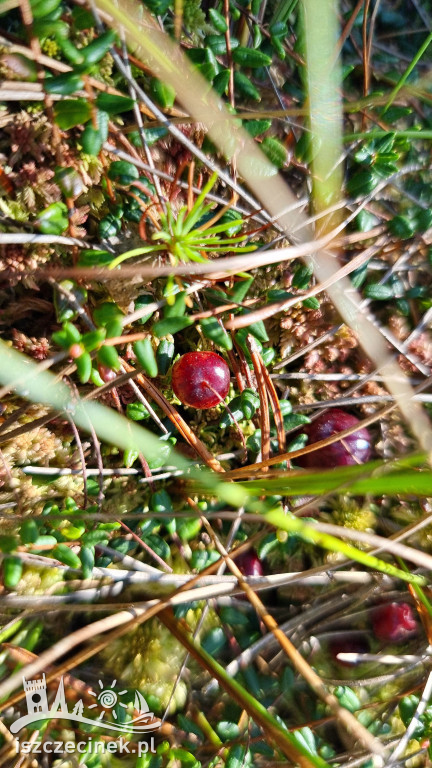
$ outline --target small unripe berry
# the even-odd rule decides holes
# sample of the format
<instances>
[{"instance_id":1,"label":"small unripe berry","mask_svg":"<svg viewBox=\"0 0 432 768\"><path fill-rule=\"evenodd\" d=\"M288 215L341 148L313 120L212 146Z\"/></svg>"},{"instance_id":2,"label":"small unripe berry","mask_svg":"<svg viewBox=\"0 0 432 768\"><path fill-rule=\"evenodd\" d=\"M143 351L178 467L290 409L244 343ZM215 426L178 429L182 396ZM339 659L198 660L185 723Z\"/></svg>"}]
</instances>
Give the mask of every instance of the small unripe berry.
<instances>
[{"instance_id":1,"label":"small unripe berry","mask_svg":"<svg viewBox=\"0 0 432 768\"><path fill-rule=\"evenodd\" d=\"M299 466L307 468L328 468L340 466L353 465L367 461L371 454L371 439L369 431L365 428L359 428L351 434L343 438L343 442L339 441L300 457L295 460ZM330 437L349 428L353 427L360 422L356 417L340 409L335 408L322 414L303 430L309 437L309 445Z\"/></svg>"},{"instance_id":2,"label":"small unripe berry","mask_svg":"<svg viewBox=\"0 0 432 768\"><path fill-rule=\"evenodd\" d=\"M174 393L183 404L198 409L207 409L216 406L225 398L228 393L230 381L230 372L227 364L219 355L213 352L189 352L184 355L175 363L172 373L172 385Z\"/></svg>"},{"instance_id":3,"label":"small unripe berry","mask_svg":"<svg viewBox=\"0 0 432 768\"><path fill-rule=\"evenodd\" d=\"M376 638L382 641L391 642L399 642L404 640L415 632L417 627L412 608L408 603L399 603L394 602L376 606L371 613L372 627Z\"/></svg>"}]
</instances>

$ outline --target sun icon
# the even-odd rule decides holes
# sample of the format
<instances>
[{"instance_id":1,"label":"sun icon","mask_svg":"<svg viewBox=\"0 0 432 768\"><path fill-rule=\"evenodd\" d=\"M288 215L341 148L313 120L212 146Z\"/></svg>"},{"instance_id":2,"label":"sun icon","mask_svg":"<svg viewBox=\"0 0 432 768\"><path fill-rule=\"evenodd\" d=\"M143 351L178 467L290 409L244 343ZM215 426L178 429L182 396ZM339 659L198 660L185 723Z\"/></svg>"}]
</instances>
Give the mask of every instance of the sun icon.
<instances>
[{"instance_id":1,"label":"sun icon","mask_svg":"<svg viewBox=\"0 0 432 768\"><path fill-rule=\"evenodd\" d=\"M111 711L112 716L116 721L117 717L117 712L113 709L117 704L127 710L127 705L118 700L121 695L127 693L126 689L117 693L114 689L117 681L113 681L110 688L105 688L101 680L98 681L100 689L99 694L91 690L90 689L89 694L97 698L97 702L89 706L88 709L96 708L97 706L102 707L102 711L98 717L98 720L102 720L107 711Z\"/></svg>"}]
</instances>

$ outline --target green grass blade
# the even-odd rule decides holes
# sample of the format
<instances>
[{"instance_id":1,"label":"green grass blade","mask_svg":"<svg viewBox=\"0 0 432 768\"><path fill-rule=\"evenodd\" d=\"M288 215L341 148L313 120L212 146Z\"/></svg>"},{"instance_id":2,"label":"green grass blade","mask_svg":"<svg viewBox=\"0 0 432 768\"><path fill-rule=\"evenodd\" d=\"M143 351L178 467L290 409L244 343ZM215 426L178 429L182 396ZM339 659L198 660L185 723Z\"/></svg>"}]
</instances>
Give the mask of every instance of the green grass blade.
<instances>
[{"instance_id":1,"label":"green grass blade","mask_svg":"<svg viewBox=\"0 0 432 768\"><path fill-rule=\"evenodd\" d=\"M161 250L161 246L155 245L153 246L147 246L140 248L134 249L121 254L114 259L109 266L110 269L113 269L126 260L133 257L150 253L153 253Z\"/></svg>"},{"instance_id":2,"label":"green grass blade","mask_svg":"<svg viewBox=\"0 0 432 768\"><path fill-rule=\"evenodd\" d=\"M305 540L330 551L342 554L348 559L354 560L360 564L412 584L423 586L427 585L427 578L411 574L357 548L329 534L319 531L314 527L291 515L287 515L280 509L261 514L263 519L278 528L298 535Z\"/></svg>"},{"instance_id":3,"label":"green grass blade","mask_svg":"<svg viewBox=\"0 0 432 768\"><path fill-rule=\"evenodd\" d=\"M393 102L399 92L423 55L426 51L432 41L432 33L431 31L410 63L390 94L389 98L382 111L383 116L384 115Z\"/></svg>"},{"instance_id":4,"label":"green grass blade","mask_svg":"<svg viewBox=\"0 0 432 768\"><path fill-rule=\"evenodd\" d=\"M329 764L317 755L313 755L296 737L296 733L291 733L280 724L257 699L250 695L246 689L227 674L224 668L200 646L196 639L184 631L182 627L172 619L170 615L164 612L161 617L171 631L191 654L215 677L230 695L253 719L271 737L286 756L294 760L303 766L312 766L316 768L330 768Z\"/></svg>"}]
</instances>

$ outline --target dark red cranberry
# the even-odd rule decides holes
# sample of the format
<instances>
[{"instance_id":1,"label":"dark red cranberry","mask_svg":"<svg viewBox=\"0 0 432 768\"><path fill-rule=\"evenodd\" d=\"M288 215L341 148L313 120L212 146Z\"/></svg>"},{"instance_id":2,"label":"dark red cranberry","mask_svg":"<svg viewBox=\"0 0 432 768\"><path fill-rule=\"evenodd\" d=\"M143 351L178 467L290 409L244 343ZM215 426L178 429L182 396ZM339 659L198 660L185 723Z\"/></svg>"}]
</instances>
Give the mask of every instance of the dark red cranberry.
<instances>
[{"instance_id":1,"label":"dark red cranberry","mask_svg":"<svg viewBox=\"0 0 432 768\"><path fill-rule=\"evenodd\" d=\"M371 454L371 439L369 431L365 428L360 428L341 440L311 453L298 457L295 461L299 466L307 468L327 468L357 464L367 461ZM354 416L340 409L335 408L322 414L303 430L309 437L309 444L323 440L358 424L359 420Z\"/></svg>"},{"instance_id":2,"label":"dark red cranberry","mask_svg":"<svg viewBox=\"0 0 432 768\"><path fill-rule=\"evenodd\" d=\"M393 602L377 606L371 612L372 627L376 638L382 641L393 642L399 642L404 640L415 632L417 627L412 608L409 604Z\"/></svg>"},{"instance_id":3,"label":"dark red cranberry","mask_svg":"<svg viewBox=\"0 0 432 768\"><path fill-rule=\"evenodd\" d=\"M329 652L335 662L340 665L348 667L352 667L359 663L347 661L337 658L338 654L343 653L355 653L364 654L369 652L370 648L368 640L365 635L351 635L348 633L345 635L341 635L333 639L329 643Z\"/></svg>"},{"instance_id":4,"label":"dark red cranberry","mask_svg":"<svg viewBox=\"0 0 432 768\"><path fill-rule=\"evenodd\" d=\"M175 363L172 373L172 386L175 394L182 403L197 409L207 409L218 405L227 395L230 382L230 372L227 364L219 355L213 352L189 352L184 355Z\"/></svg>"},{"instance_id":5,"label":"dark red cranberry","mask_svg":"<svg viewBox=\"0 0 432 768\"><path fill-rule=\"evenodd\" d=\"M237 566L243 575L248 576L263 576L263 570L261 562L257 554L252 549L239 555L235 560Z\"/></svg>"}]
</instances>

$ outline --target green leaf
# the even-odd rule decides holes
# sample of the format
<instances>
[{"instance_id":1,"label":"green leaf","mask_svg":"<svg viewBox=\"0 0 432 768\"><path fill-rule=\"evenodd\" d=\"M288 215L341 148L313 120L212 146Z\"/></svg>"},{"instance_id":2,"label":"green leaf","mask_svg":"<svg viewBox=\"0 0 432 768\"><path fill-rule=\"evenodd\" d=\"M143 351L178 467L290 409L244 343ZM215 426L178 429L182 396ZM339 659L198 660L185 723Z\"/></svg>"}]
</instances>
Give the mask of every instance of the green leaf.
<instances>
[{"instance_id":1,"label":"green leaf","mask_svg":"<svg viewBox=\"0 0 432 768\"><path fill-rule=\"evenodd\" d=\"M175 348L174 342L170 341L166 339L162 339L157 349L156 358L159 374L163 376L167 373L171 365L174 356Z\"/></svg>"},{"instance_id":2,"label":"green leaf","mask_svg":"<svg viewBox=\"0 0 432 768\"><path fill-rule=\"evenodd\" d=\"M202 641L201 646L207 653L214 657L226 646L227 642L224 630L220 627L213 627L205 636ZM206 562L204 567L211 564ZM215 560L215 561L219 559L219 555ZM196 552L193 553L195 556Z\"/></svg>"},{"instance_id":3,"label":"green leaf","mask_svg":"<svg viewBox=\"0 0 432 768\"><path fill-rule=\"evenodd\" d=\"M56 41L63 54L73 66L79 70L83 62L83 57L80 50L75 46L67 36L69 32L68 24L64 23L64 29L63 26L63 22L57 21L55 24L56 29L51 31L55 36ZM45 31L45 35L49 30L40 30L42 35ZM35 25L34 30L37 34L37 28ZM44 22L41 23L45 26Z\"/></svg>"},{"instance_id":4,"label":"green leaf","mask_svg":"<svg viewBox=\"0 0 432 768\"><path fill-rule=\"evenodd\" d=\"M81 142L84 152L94 156L98 155L102 147L108 136L108 130L109 116L107 112L99 109L97 112L97 127L94 127L92 123L87 124L81 136Z\"/></svg>"},{"instance_id":5,"label":"green leaf","mask_svg":"<svg viewBox=\"0 0 432 768\"><path fill-rule=\"evenodd\" d=\"M360 267L351 274L351 282L356 289L360 288L367 276L368 267L370 262L367 262Z\"/></svg>"},{"instance_id":6,"label":"green leaf","mask_svg":"<svg viewBox=\"0 0 432 768\"><path fill-rule=\"evenodd\" d=\"M363 209L358 214L355 218L355 223L358 230L362 232L366 232L370 230L378 223L378 219L374 215L367 211Z\"/></svg>"},{"instance_id":7,"label":"green leaf","mask_svg":"<svg viewBox=\"0 0 432 768\"><path fill-rule=\"evenodd\" d=\"M249 761L246 762L246 756L248 751L247 747L240 744L237 744L229 749L227 755L225 759L225 768L245 768Z\"/></svg>"},{"instance_id":8,"label":"green leaf","mask_svg":"<svg viewBox=\"0 0 432 768\"><path fill-rule=\"evenodd\" d=\"M83 30L88 29L92 27L94 23L94 19L92 14L86 9L78 6L74 6L71 13L73 21L73 26L78 30Z\"/></svg>"},{"instance_id":9,"label":"green leaf","mask_svg":"<svg viewBox=\"0 0 432 768\"><path fill-rule=\"evenodd\" d=\"M9 553L14 551L18 547L19 541L17 537L12 535L0 535L0 551L4 553Z\"/></svg>"},{"instance_id":10,"label":"green leaf","mask_svg":"<svg viewBox=\"0 0 432 768\"><path fill-rule=\"evenodd\" d=\"M246 67L255 68L267 66L270 66L272 61L271 57L259 50L240 46L235 48L232 54L233 61Z\"/></svg>"},{"instance_id":11,"label":"green leaf","mask_svg":"<svg viewBox=\"0 0 432 768\"><path fill-rule=\"evenodd\" d=\"M224 349L231 350L233 345L232 340L223 327L219 323L216 317L211 317L202 319L200 324L201 324L202 331L205 337L211 340Z\"/></svg>"},{"instance_id":12,"label":"green leaf","mask_svg":"<svg viewBox=\"0 0 432 768\"><path fill-rule=\"evenodd\" d=\"M153 304L155 301L154 297L150 294L140 294L135 301L134 310L135 312L140 310L144 308L148 305ZM154 312L152 311L146 314L145 314L137 321L141 324L145 324L152 316Z\"/></svg>"},{"instance_id":13,"label":"green leaf","mask_svg":"<svg viewBox=\"0 0 432 768\"><path fill-rule=\"evenodd\" d=\"M21 579L23 571L23 564L21 558L14 556L9 556L4 559L2 564L3 578L4 586L9 589L13 589L17 586Z\"/></svg>"},{"instance_id":14,"label":"green leaf","mask_svg":"<svg viewBox=\"0 0 432 768\"><path fill-rule=\"evenodd\" d=\"M150 415L148 410L142 403L138 402L128 403L126 407L126 413L127 417L134 421L138 421L148 419Z\"/></svg>"},{"instance_id":15,"label":"green leaf","mask_svg":"<svg viewBox=\"0 0 432 768\"><path fill-rule=\"evenodd\" d=\"M111 116L130 111L134 108L135 101L131 98L103 92L98 94L95 103L98 109L108 113Z\"/></svg>"},{"instance_id":16,"label":"green leaf","mask_svg":"<svg viewBox=\"0 0 432 768\"><path fill-rule=\"evenodd\" d=\"M45 16L47 16L57 9L60 4L61 0L32 0L30 4L31 6L32 14L34 19L41 19Z\"/></svg>"},{"instance_id":17,"label":"green leaf","mask_svg":"<svg viewBox=\"0 0 432 768\"><path fill-rule=\"evenodd\" d=\"M233 606L220 606L220 617L222 622L227 624L231 626L247 626L249 623L249 617L244 613Z\"/></svg>"},{"instance_id":18,"label":"green leaf","mask_svg":"<svg viewBox=\"0 0 432 768\"><path fill-rule=\"evenodd\" d=\"M139 172L135 165L127 161L121 160L112 162L109 169L108 174L109 179L118 183L124 186L130 185L135 181L139 179Z\"/></svg>"},{"instance_id":19,"label":"green leaf","mask_svg":"<svg viewBox=\"0 0 432 768\"><path fill-rule=\"evenodd\" d=\"M399 703L399 713L402 721L406 728L409 726L413 718L419 704L419 697L414 694L411 694L402 698Z\"/></svg>"},{"instance_id":20,"label":"green leaf","mask_svg":"<svg viewBox=\"0 0 432 768\"><path fill-rule=\"evenodd\" d=\"M300 290L306 290L310 283L311 278L313 274L313 268L309 266L305 265L301 265L296 268L292 281L292 286Z\"/></svg>"},{"instance_id":21,"label":"green leaf","mask_svg":"<svg viewBox=\"0 0 432 768\"><path fill-rule=\"evenodd\" d=\"M34 543L37 539L39 535L39 529L37 523L31 519L26 519L22 524L20 530L20 534L21 540L23 544L29 544Z\"/></svg>"},{"instance_id":22,"label":"green leaf","mask_svg":"<svg viewBox=\"0 0 432 768\"><path fill-rule=\"evenodd\" d=\"M106 335L106 331L103 327L89 332L83 335L81 341L87 352L91 352L101 346L105 339Z\"/></svg>"},{"instance_id":23,"label":"green leaf","mask_svg":"<svg viewBox=\"0 0 432 768\"><path fill-rule=\"evenodd\" d=\"M372 283L365 287L364 292L365 297L374 300L386 300L394 298L394 291L392 286L385 284Z\"/></svg>"},{"instance_id":24,"label":"green leaf","mask_svg":"<svg viewBox=\"0 0 432 768\"><path fill-rule=\"evenodd\" d=\"M135 448L129 448L124 451L123 456L123 463L126 468L130 468L138 458L140 452Z\"/></svg>"},{"instance_id":25,"label":"green leaf","mask_svg":"<svg viewBox=\"0 0 432 768\"><path fill-rule=\"evenodd\" d=\"M181 766L181 768L201 768L201 764L192 753L185 750L186 749L180 748L175 747L170 750L170 757L173 761L175 765Z\"/></svg>"},{"instance_id":26,"label":"green leaf","mask_svg":"<svg viewBox=\"0 0 432 768\"><path fill-rule=\"evenodd\" d=\"M310 423L310 418L303 414L296 413L292 413L287 415L283 414L284 426L285 430L288 431L304 425ZM289 450L294 450L294 448L290 447ZM280 404L282 405L283 400Z\"/></svg>"},{"instance_id":27,"label":"green leaf","mask_svg":"<svg viewBox=\"0 0 432 768\"><path fill-rule=\"evenodd\" d=\"M186 309L186 291L182 291L176 294L173 301L171 296L172 303L166 305L164 312L164 318L179 317L184 316Z\"/></svg>"},{"instance_id":28,"label":"green leaf","mask_svg":"<svg viewBox=\"0 0 432 768\"><path fill-rule=\"evenodd\" d=\"M153 378L158 375L158 369L154 351L150 337L138 341L133 344L133 349L138 361L147 375Z\"/></svg>"},{"instance_id":29,"label":"green leaf","mask_svg":"<svg viewBox=\"0 0 432 768\"><path fill-rule=\"evenodd\" d=\"M105 250L91 249L83 249L80 253L79 261L79 265L86 266L107 265L111 263L115 255Z\"/></svg>"},{"instance_id":30,"label":"green leaf","mask_svg":"<svg viewBox=\"0 0 432 768\"><path fill-rule=\"evenodd\" d=\"M293 732L297 743L301 743L312 755L317 755L316 743L314 735L312 731L309 727L306 726L302 728Z\"/></svg>"},{"instance_id":31,"label":"green leaf","mask_svg":"<svg viewBox=\"0 0 432 768\"><path fill-rule=\"evenodd\" d=\"M104 385L105 382L103 381L97 368L93 367L90 376L90 380L96 387L100 387Z\"/></svg>"},{"instance_id":32,"label":"green leaf","mask_svg":"<svg viewBox=\"0 0 432 768\"><path fill-rule=\"evenodd\" d=\"M421 209L416 213L414 218L416 227L416 232L423 233L427 230L432 226L432 211L429 207L428 209Z\"/></svg>"},{"instance_id":33,"label":"green leaf","mask_svg":"<svg viewBox=\"0 0 432 768\"><path fill-rule=\"evenodd\" d=\"M152 329L153 333L159 338L169 335L173 335L178 332L192 325L194 321L192 318L186 316L182 317L165 318L154 325Z\"/></svg>"},{"instance_id":34,"label":"green leaf","mask_svg":"<svg viewBox=\"0 0 432 768\"><path fill-rule=\"evenodd\" d=\"M60 234L68 227L68 210L66 204L59 202L57 202L50 205L40 213L36 221L40 231L46 234Z\"/></svg>"},{"instance_id":35,"label":"green leaf","mask_svg":"<svg viewBox=\"0 0 432 768\"><path fill-rule=\"evenodd\" d=\"M208 13L209 13L210 20L215 28L219 33L224 34L227 30L227 25L225 17L218 11L214 8L210 8Z\"/></svg>"},{"instance_id":36,"label":"green leaf","mask_svg":"<svg viewBox=\"0 0 432 768\"><path fill-rule=\"evenodd\" d=\"M215 56L221 56L226 55L227 51L226 44L226 39L224 33L219 35L208 35L205 39L205 45L209 47ZM237 39L231 36L230 39L231 49L233 50L238 47L239 43Z\"/></svg>"},{"instance_id":37,"label":"green leaf","mask_svg":"<svg viewBox=\"0 0 432 768\"><path fill-rule=\"evenodd\" d=\"M102 59L112 46L116 38L116 33L111 28L101 34L85 47L81 49L81 53L84 59L84 64L87 69Z\"/></svg>"},{"instance_id":38,"label":"green leaf","mask_svg":"<svg viewBox=\"0 0 432 768\"><path fill-rule=\"evenodd\" d=\"M81 98L75 99L67 99L56 102L54 106L54 117L55 121L62 130L68 130L78 125L84 124L91 118L91 105L88 100Z\"/></svg>"},{"instance_id":39,"label":"green leaf","mask_svg":"<svg viewBox=\"0 0 432 768\"><path fill-rule=\"evenodd\" d=\"M252 119L250 120L244 120L244 127L249 134L253 137L258 136L270 129L272 123L271 119Z\"/></svg>"},{"instance_id":40,"label":"green leaf","mask_svg":"<svg viewBox=\"0 0 432 768\"><path fill-rule=\"evenodd\" d=\"M173 512L173 509L171 497L165 489L154 493L151 496L149 505L151 510L157 514L165 513L169 513Z\"/></svg>"},{"instance_id":41,"label":"green leaf","mask_svg":"<svg viewBox=\"0 0 432 768\"><path fill-rule=\"evenodd\" d=\"M165 14L171 4L171 0L144 0L145 4L150 10L154 14L157 16L161 16Z\"/></svg>"},{"instance_id":42,"label":"green leaf","mask_svg":"<svg viewBox=\"0 0 432 768\"><path fill-rule=\"evenodd\" d=\"M68 72L54 77L45 77L44 84L44 89L46 93L52 94L69 95L84 87L84 83L81 77L73 72Z\"/></svg>"},{"instance_id":43,"label":"green leaf","mask_svg":"<svg viewBox=\"0 0 432 768\"><path fill-rule=\"evenodd\" d=\"M395 236L402 239L406 239L411 238L414 234L416 230L416 225L414 220L407 216L399 215L389 221L388 226L390 232Z\"/></svg>"},{"instance_id":44,"label":"green leaf","mask_svg":"<svg viewBox=\"0 0 432 768\"><path fill-rule=\"evenodd\" d=\"M96 324L101 325L106 325L110 323L114 320L120 319L124 316L118 305L113 302L104 302L97 307L96 307L93 313L93 317ZM101 253L106 253L102 251Z\"/></svg>"},{"instance_id":45,"label":"green leaf","mask_svg":"<svg viewBox=\"0 0 432 768\"><path fill-rule=\"evenodd\" d=\"M81 143L83 150L85 153L93 156L97 156L101 150L103 145L104 141L99 130L93 127L93 125L89 123L86 126L81 136Z\"/></svg>"},{"instance_id":46,"label":"green leaf","mask_svg":"<svg viewBox=\"0 0 432 768\"><path fill-rule=\"evenodd\" d=\"M285 147L278 139L271 137L265 137L261 144L261 148L271 162L278 168L282 168L287 162L287 152Z\"/></svg>"},{"instance_id":47,"label":"green leaf","mask_svg":"<svg viewBox=\"0 0 432 768\"><path fill-rule=\"evenodd\" d=\"M82 355L75 360L78 375L80 380L83 384L89 381L92 369L92 361L90 356L86 351Z\"/></svg>"},{"instance_id":48,"label":"green leaf","mask_svg":"<svg viewBox=\"0 0 432 768\"><path fill-rule=\"evenodd\" d=\"M281 41L278 37L272 36L271 39L271 43L278 57L281 61L284 61L286 57L286 52L284 47Z\"/></svg>"},{"instance_id":49,"label":"green leaf","mask_svg":"<svg viewBox=\"0 0 432 768\"><path fill-rule=\"evenodd\" d=\"M182 518L178 521L177 519L176 530L179 537L182 541L189 541L195 539L198 535L200 531L202 526L202 521L198 518Z\"/></svg>"},{"instance_id":50,"label":"green leaf","mask_svg":"<svg viewBox=\"0 0 432 768\"><path fill-rule=\"evenodd\" d=\"M216 726L216 730L218 734L223 741L231 741L238 740L240 736L240 731L239 727L236 723L228 721L220 721Z\"/></svg>"},{"instance_id":51,"label":"green leaf","mask_svg":"<svg viewBox=\"0 0 432 768\"><path fill-rule=\"evenodd\" d=\"M170 108L174 105L176 94L174 89L167 83L162 81L157 78L152 78L150 82L150 91L155 101L163 108Z\"/></svg>"},{"instance_id":52,"label":"green leaf","mask_svg":"<svg viewBox=\"0 0 432 768\"><path fill-rule=\"evenodd\" d=\"M67 342L68 347L76 343L80 343L81 339L81 334L77 327L69 322L67 321L63 323L63 329ZM54 338L55 333L52 337Z\"/></svg>"},{"instance_id":53,"label":"green leaf","mask_svg":"<svg viewBox=\"0 0 432 768\"><path fill-rule=\"evenodd\" d=\"M316 297L310 297L308 298L303 300L302 303L303 306L310 309L315 310L319 309L320 305L320 300Z\"/></svg>"},{"instance_id":54,"label":"green leaf","mask_svg":"<svg viewBox=\"0 0 432 768\"><path fill-rule=\"evenodd\" d=\"M79 557L65 544L60 543L52 550L51 555L52 557L58 560L62 563L72 568L77 569L81 568L81 562Z\"/></svg>"},{"instance_id":55,"label":"green leaf","mask_svg":"<svg viewBox=\"0 0 432 768\"><path fill-rule=\"evenodd\" d=\"M87 579L91 577L95 563L95 547L91 545L81 546L80 557L83 574L83 578Z\"/></svg>"},{"instance_id":56,"label":"green leaf","mask_svg":"<svg viewBox=\"0 0 432 768\"><path fill-rule=\"evenodd\" d=\"M248 77L241 72L235 71L234 74L234 83L236 91L239 96L243 96L251 99L256 101L260 101L261 97L260 93L256 87L252 83Z\"/></svg>"},{"instance_id":57,"label":"green leaf","mask_svg":"<svg viewBox=\"0 0 432 768\"><path fill-rule=\"evenodd\" d=\"M354 691L350 687L339 685L334 690L334 694L339 701L340 705L346 709L353 713L361 708L361 703Z\"/></svg>"},{"instance_id":58,"label":"green leaf","mask_svg":"<svg viewBox=\"0 0 432 768\"><path fill-rule=\"evenodd\" d=\"M151 127L144 129L144 134L146 142L150 146L160 139L166 136L168 132L166 126L154 126L156 127ZM141 146L141 140L139 137L139 146ZM128 135L131 136L131 134Z\"/></svg>"},{"instance_id":59,"label":"green leaf","mask_svg":"<svg viewBox=\"0 0 432 768\"><path fill-rule=\"evenodd\" d=\"M347 186L347 193L352 197L356 198L362 195L365 196L370 194L375 189L379 182L379 179L372 169L363 169L356 172L349 180Z\"/></svg>"},{"instance_id":60,"label":"green leaf","mask_svg":"<svg viewBox=\"0 0 432 768\"><path fill-rule=\"evenodd\" d=\"M114 346L110 345L103 345L99 350L97 354L97 359L101 364L106 366L116 371L120 370L121 363L117 351Z\"/></svg>"},{"instance_id":61,"label":"green leaf","mask_svg":"<svg viewBox=\"0 0 432 768\"><path fill-rule=\"evenodd\" d=\"M262 343L269 341L269 338L263 321L259 320L241 329L240 338L245 340L248 333L255 337L259 341ZM240 314L245 315L249 314L249 310L243 309ZM262 350L259 351L262 353Z\"/></svg>"},{"instance_id":62,"label":"green leaf","mask_svg":"<svg viewBox=\"0 0 432 768\"><path fill-rule=\"evenodd\" d=\"M230 69L224 69L217 74L213 81L213 90L220 96L224 95L227 91L229 83L230 77Z\"/></svg>"},{"instance_id":63,"label":"green leaf","mask_svg":"<svg viewBox=\"0 0 432 768\"><path fill-rule=\"evenodd\" d=\"M163 559L167 561L170 560L171 554L169 546L165 540L157 534L153 533L144 537L145 542Z\"/></svg>"}]
</instances>

